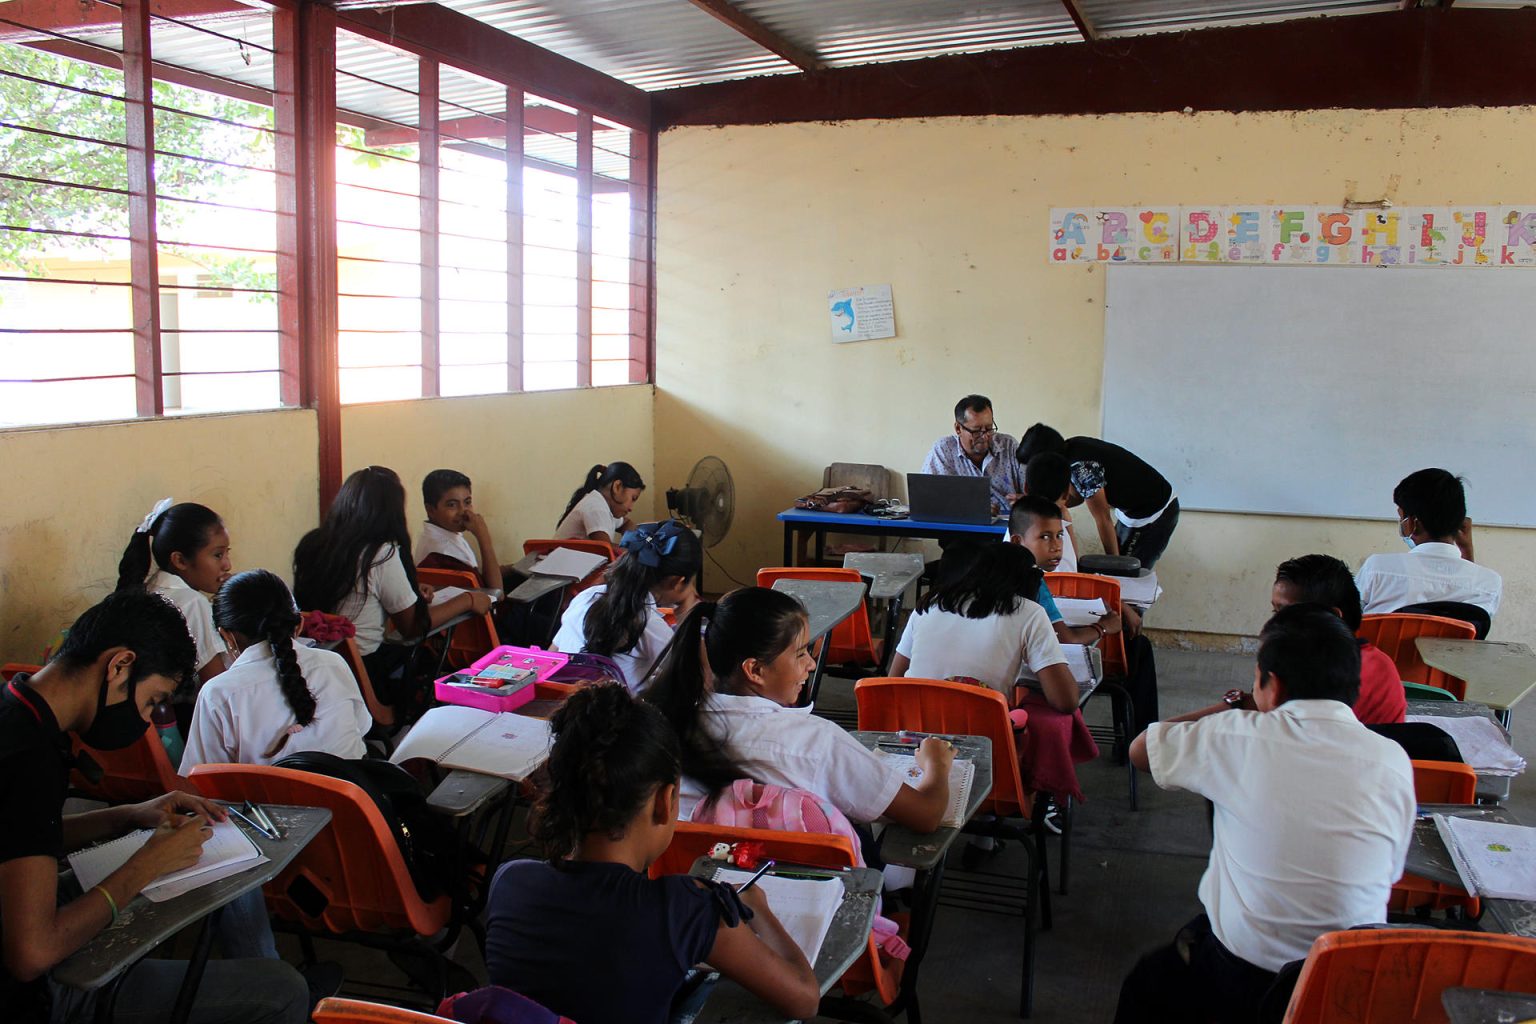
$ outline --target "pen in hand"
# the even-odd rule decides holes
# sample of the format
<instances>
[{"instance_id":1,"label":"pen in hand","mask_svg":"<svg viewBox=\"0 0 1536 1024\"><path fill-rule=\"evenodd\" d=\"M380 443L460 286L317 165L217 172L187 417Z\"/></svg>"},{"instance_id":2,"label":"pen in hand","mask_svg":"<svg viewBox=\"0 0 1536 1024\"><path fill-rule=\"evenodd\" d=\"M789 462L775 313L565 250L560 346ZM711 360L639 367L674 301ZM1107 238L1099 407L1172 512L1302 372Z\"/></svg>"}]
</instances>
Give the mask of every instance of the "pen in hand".
<instances>
[{"instance_id":1,"label":"pen in hand","mask_svg":"<svg viewBox=\"0 0 1536 1024\"><path fill-rule=\"evenodd\" d=\"M755 885L763 875L776 865L776 860L769 859L765 861L749 879L736 888L737 895L744 893Z\"/></svg>"}]
</instances>

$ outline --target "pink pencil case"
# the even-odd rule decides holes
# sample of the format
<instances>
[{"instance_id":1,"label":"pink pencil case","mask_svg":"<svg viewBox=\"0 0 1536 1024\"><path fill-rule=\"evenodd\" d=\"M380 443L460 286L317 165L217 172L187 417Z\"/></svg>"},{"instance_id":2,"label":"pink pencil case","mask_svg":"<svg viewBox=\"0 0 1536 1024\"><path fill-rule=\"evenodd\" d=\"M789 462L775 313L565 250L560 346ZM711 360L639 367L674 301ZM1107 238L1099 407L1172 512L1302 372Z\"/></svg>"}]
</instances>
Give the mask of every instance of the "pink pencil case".
<instances>
[{"instance_id":1,"label":"pink pencil case","mask_svg":"<svg viewBox=\"0 0 1536 1024\"><path fill-rule=\"evenodd\" d=\"M495 712L509 712L535 698L536 684L557 673L569 660L567 654L539 649L505 645L496 648L475 662L467 669L444 676L435 681L435 695L439 702L468 706ZM496 692L497 688L473 683L462 685L482 671L492 668L522 670L534 673L509 692Z\"/></svg>"}]
</instances>

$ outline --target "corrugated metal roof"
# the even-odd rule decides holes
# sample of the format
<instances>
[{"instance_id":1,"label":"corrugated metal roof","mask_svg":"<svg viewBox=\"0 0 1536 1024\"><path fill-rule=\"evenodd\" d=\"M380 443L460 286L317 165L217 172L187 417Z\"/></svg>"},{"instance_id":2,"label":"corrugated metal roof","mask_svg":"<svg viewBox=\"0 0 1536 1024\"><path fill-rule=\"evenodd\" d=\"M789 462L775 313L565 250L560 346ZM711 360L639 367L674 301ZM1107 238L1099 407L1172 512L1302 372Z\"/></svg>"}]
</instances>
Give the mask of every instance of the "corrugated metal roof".
<instances>
[{"instance_id":1,"label":"corrugated metal roof","mask_svg":"<svg viewBox=\"0 0 1536 1024\"><path fill-rule=\"evenodd\" d=\"M1168 31L1178 31L1226 25L1271 22L1326 15L1343 15L1369 13L1401 9L1401 3L1390 0L1304 0L1289 2L1270 0L1190 0L1077 0L1085 18L1102 36L1128 35Z\"/></svg>"}]
</instances>

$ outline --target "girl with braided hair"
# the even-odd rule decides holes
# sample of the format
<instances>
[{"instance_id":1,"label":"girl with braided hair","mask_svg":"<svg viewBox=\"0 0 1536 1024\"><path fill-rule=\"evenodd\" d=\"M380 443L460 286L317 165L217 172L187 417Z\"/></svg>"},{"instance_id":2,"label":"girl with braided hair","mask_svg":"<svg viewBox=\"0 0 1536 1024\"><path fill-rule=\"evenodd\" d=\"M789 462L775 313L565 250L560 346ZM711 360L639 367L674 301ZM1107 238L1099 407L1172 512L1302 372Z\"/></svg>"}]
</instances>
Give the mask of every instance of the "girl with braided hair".
<instances>
[{"instance_id":1,"label":"girl with braided hair","mask_svg":"<svg viewBox=\"0 0 1536 1024\"><path fill-rule=\"evenodd\" d=\"M198 698L181 768L182 775L201 763L271 764L289 754L306 751L326 751L344 758L359 758L366 752L363 738L373 724L352 674L343 659L333 652L296 645L293 641L301 621L291 593L281 579L267 570L253 570L233 576L219 591L214 601L213 620L235 660L228 670L204 686Z\"/></svg>"},{"instance_id":2,"label":"girl with braided hair","mask_svg":"<svg viewBox=\"0 0 1536 1024\"><path fill-rule=\"evenodd\" d=\"M677 737L660 713L615 684L599 684L573 693L550 720L553 741L530 826L545 859L508 861L493 879L487 907L486 961L490 983L512 989L581 1024L666 1024L693 965L703 961L763 1000L786 1018L814 1017L820 1000L812 967L769 908L760 886L739 894L730 886L680 875L649 879L647 869L670 845L676 823L681 762Z\"/></svg>"}]
</instances>

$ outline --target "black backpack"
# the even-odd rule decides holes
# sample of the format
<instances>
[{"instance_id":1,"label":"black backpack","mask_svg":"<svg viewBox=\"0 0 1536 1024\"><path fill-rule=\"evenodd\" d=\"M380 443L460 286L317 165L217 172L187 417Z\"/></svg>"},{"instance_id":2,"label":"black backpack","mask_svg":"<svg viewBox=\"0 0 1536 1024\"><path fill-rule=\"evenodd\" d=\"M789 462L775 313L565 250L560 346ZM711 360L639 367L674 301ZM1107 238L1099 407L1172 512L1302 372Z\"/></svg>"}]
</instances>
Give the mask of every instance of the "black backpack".
<instances>
[{"instance_id":1,"label":"black backpack","mask_svg":"<svg viewBox=\"0 0 1536 1024\"><path fill-rule=\"evenodd\" d=\"M387 761L371 759L345 759L327 752L303 752L280 759L275 766L336 778L357 785L370 797L391 829L422 900L430 902L443 892L445 881L454 869L459 843L455 830L439 816L430 811L415 779L401 767Z\"/></svg>"}]
</instances>

